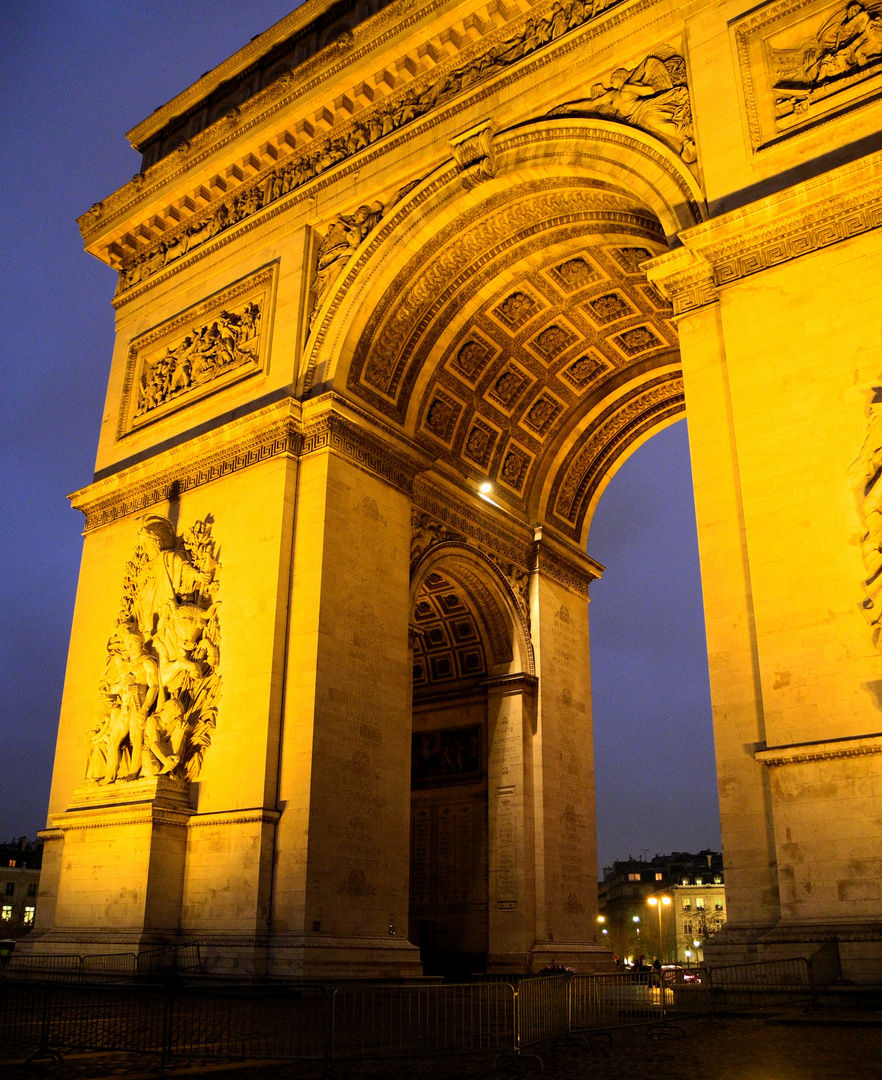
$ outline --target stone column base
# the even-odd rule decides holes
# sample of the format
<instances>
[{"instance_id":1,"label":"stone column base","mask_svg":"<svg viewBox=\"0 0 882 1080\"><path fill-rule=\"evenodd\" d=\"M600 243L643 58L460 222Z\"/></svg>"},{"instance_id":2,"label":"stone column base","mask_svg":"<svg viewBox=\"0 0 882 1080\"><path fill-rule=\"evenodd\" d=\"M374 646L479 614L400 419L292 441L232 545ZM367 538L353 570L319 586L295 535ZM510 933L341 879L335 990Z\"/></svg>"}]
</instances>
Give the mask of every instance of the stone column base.
<instances>
[{"instance_id":1,"label":"stone column base","mask_svg":"<svg viewBox=\"0 0 882 1080\"><path fill-rule=\"evenodd\" d=\"M537 973L544 968L552 966L569 968L580 973L598 973L615 971L612 952L603 946L585 942L558 942L536 941L531 952L530 968L533 973Z\"/></svg>"},{"instance_id":2,"label":"stone column base","mask_svg":"<svg viewBox=\"0 0 882 1080\"><path fill-rule=\"evenodd\" d=\"M419 949L406 940L392 937L381 938L341 937L317 934L272 937L268 948L268 974L272 977L320 979L423 979Z\"/></svg>"},{"instance_id":3,"label":"stone column base","mask_svg":"<svg viewBox=\"0 0 882 1080\"><path fill-rule=\"evenodd\" d=\"M874 985L880 982L879 973L882 968L882 922L830 922L795 923L781 922L774 926L726 926L705 942L703 948L705 965L710 968L800 957L809 959L830 941L837 941L842 969L842 980L846 983Z\"/></svg>"}]
</instances>

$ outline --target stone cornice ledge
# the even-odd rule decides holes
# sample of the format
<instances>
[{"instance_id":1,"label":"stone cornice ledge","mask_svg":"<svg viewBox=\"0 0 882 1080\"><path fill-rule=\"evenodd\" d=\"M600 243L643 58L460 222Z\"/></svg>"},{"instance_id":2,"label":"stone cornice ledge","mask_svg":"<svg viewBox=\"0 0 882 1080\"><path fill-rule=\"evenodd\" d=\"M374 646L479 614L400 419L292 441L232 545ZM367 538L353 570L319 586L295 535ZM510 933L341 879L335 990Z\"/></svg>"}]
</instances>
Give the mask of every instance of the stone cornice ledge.
<instances>
[{"instance_id":1,"label":"stone cornice ledge","mask_svg":"<svg viewBox=\"0 0 882 1080\"><path fill-rule=\"evenodd\" d=\"M643 264L648 277L673 303L678 316L717 300L717 289L759 272L882 226L882 152L877 152L825 174L683 231L678 238L684 246Z\"/></svg>"},{"instance_id":2,"label":"stone cornice ledge","mask_svg":"<svg viewBox=\"0 0 882 1080\"><path fill-rule=\"evenodd\" d=\"M755 752L755 759L763 765L770 767L882 753L882 733L873 734L770 747Z\"/></svg>"},{"instance_id":3,"label":"stone cornice ledge","mask_svg":"<svg viewBox=\"0 0 882 1080\"><path fill-rule=\"evenodd\" d=\"M146 460L119 470L70 495L71 504L86 516L85 532L180 495L186 491L280 454L298 454L300 444L300 404L291 398L284 398L241 418L164 450L158 450Z\"/></svg>"},{"instance_id":4,"label":"stone cornice ledge","mask_svg":"<svg viewBox=\"0 0 882 1080\"><path fill-rule=\"evenodd\" d=\"M538 526L534 530L534 569L547 575L577 594L588 598L590 582L597 579L602 575L604 567L570 544L566 544L555 538L548 529Z\"/></svg>"}]
</instances>

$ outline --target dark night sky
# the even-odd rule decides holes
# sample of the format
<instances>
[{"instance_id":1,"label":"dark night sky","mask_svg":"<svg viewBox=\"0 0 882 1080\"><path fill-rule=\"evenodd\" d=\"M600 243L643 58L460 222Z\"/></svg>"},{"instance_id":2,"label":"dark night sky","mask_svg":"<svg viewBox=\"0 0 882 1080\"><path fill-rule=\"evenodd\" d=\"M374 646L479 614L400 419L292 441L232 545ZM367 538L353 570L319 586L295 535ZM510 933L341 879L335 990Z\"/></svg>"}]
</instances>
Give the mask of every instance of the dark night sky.
<instances>
[{"instance_id":1,"label":"dark night sky","mask_svg":"<svg viewBox=\"0 0 882 1080\"><path fill-rule=\"evenodd\" d=\"M124 139L126 131L297 6L289 0L15 0L0 13L0 180L5 188L0 253L5 271L0 303L3 391L0 395L1 478L4 510L0 530L0 840L43 828L81 546L81 516L70 508L64 495L90 482L113 340L113 272L84 253L74 218L137 173L141 160ZM600 860L719 844L710 715L685 423L658 435L624 465L601 500L588 551L610 569L592 593L592 618Z\"/></svg>"}]
</instances>

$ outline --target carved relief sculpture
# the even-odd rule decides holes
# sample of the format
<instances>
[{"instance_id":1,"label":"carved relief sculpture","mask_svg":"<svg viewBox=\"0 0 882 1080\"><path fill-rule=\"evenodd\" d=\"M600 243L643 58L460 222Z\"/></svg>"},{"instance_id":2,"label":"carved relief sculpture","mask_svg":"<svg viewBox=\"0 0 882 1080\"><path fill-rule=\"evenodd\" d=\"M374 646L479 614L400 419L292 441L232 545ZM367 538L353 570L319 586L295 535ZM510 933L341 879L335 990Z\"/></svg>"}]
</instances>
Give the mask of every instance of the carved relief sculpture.
<instances>
[{"instance_id":1,"label":"carved relief sculpture","mask_svg":"<svg viewBox=\"0 0 882 1080\"><path fill-rule=\"evenodd\" d=\"M139 383L135 416L140 417L196 387L212 382L227 373L257 360L257 343L260 327L261 310L258 304L249 301L239 312L224 310L216 320L189 333L174 347L167 347L164 353L145 363Z\"/></svg>"},{"instance_id":2,"label":"carved relief sculpture","mask_svg":"<svg viewBox=\"0 0 882 1080\"><path fill-rule=\"evenodd\" d=\"M370 206L362 205L351 215L340 215L333 220L318 250L317 268L310 290L313 297L313 304L309 320L310 330L317 314L333 285L338 279L347 261L382 217L384 209L383 204L376 202Z\"/></svg>"},{"instance_id":3,"label":"carved relief sculpture","mask_svg":"<svg viewBox=\"0 0 882 1080\"><path fill-rule=\"evenodd\" d=\"M271 264L133 339L130 345L117 431L119 438L263 370L269 353L268 344L272 321L272 302L276 265Z\"/></svg>"},{"instance_id":4,"label":"carved relief sculpture","mask_svg":"<svg viewBox=\"0 0 882 1080\"><path fill-rule=\"evenodd\" d=\"M756 150L824 116L847 107L882 87L882 2L878 0L849 0L845 3L797 5L785 0L739 23L736 34L752 144Z\"/></svg>"},{"instance_id":5,"label":"carved relief sculpture","mask_svg":"<svg viewBox=\"0 0 882 1080\"><path fill-rule=\"evenodd\" d=\"M519 33L494 45L479 56L420 85L408 87L401 95L391 95L367 116L321 142L315 139L309 146L221 202L206 217L193 220L144 251L127 258L121 267L118 291L129 289L213 238L344 161L486 79L490 78L567 32L589 21L616 4L619 0L597 0L592 4L574 0L554 4L547 16L529 19ZM470 163L477 171L463 173L467 180L484 178L486 168L493 168L489 153Z\"/></svg>"},{"instance_id":6,"label":"carved relief sculpture","mask_svg":"<svg viewBox=\"0 0 882 1080\"><path fill-rule=\"evenodd\" d=\"M86 780L107 784L163 774L196 781L215 726L220 691L218 602L216 598L219 568L209 519L198 521L179 538L170 520L151 514L141 528L135 554L126 566L121 610L108 643L104 672L100 681L98 715L88 738Z\"/></svg>"},{"instance_id":7,"label":"carved relief sculpture","mask_svg":"<svg viewBox=\"0 0 882 1080\"><path fill-rule=\"evenodd\" d=\"M634 126L658 137L669 145L688 163L695 163L697 156L694 139L690 99L686 78L685 59L669 47L663 47L648 56L635 69L617 68L610 77L608 85L595 83L588 98L566 103L552 110L551 115L575 115L596 116Z\"/></svg>"},{"instance_id":8,"label":"carved relief sculpture","mask_svg":"<svg viewBox=\"0 0 882 1080\"><path fill-rule=\"evenodd\" d=\"M882 551L882 387L876 387L870 405L867 436L861 453L849 470L857 482L858 508L864 528L861 538L861 552L866 572L863 582L864 597L861 603L861 610L871 627L873 643L882 652Z\"/></svg>"}]
</instances>

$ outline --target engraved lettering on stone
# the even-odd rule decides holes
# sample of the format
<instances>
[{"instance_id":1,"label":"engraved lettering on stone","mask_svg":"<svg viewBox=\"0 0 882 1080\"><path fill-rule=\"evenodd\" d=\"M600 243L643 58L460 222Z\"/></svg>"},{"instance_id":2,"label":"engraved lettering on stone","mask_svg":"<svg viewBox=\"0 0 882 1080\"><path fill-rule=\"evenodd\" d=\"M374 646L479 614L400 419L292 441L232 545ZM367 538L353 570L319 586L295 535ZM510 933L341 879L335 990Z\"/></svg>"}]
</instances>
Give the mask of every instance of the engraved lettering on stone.
<instances>
[{"instance_id":1,"label":"engraved lettering on stone","mask_svg":"<svg viewBox=\"0 0 882 1080\"><path fill-rule=\"evenodd\" d=\"M631 125L657 136L669 145L688 163L694 163L697 157L693 129L690 98L687 84L685 59L669 47L663 47L648 56L635 69L617 68L610 77L608 85L598 82L592 86L589 98L566 103L552 110L551 115L593 115Z\"/></svg>"},{"instance_id":2,"label":"engraved lettering on stone","mask_svg":"<svg viewBox=\"0 0 882 1080\"><path fill-rule=\"evenodd\" d=\"M496 901L498 909L510 909L516 907L517 901L516 824L514 798L512 793L498 794L496 802Z\"/></svg>"},{"instance_id":3,"label":"engraved lettering on stone","mask_svg":"<svg viewBox=\"0 0 882 1080\"><path fill-rule=\"evenodd\" d=\"M151 514L142 526L133 558L126 564L121 610L109 642L104 672L99 685L99 704L95 727L89 734L86 779L105 784L163 774L196 781L216 723L220 689L218 670L220 651L217 593L219 566L209 518L195 523L179 539L171 520Z\"/></svg>"}]
</instances>

